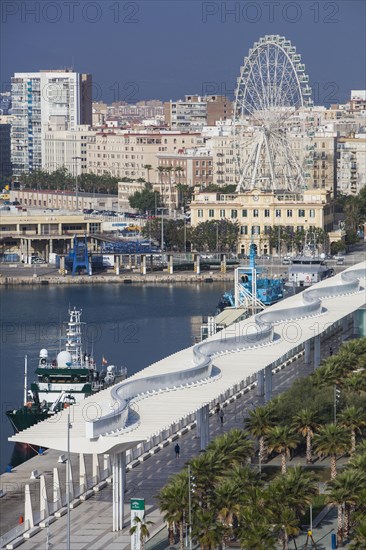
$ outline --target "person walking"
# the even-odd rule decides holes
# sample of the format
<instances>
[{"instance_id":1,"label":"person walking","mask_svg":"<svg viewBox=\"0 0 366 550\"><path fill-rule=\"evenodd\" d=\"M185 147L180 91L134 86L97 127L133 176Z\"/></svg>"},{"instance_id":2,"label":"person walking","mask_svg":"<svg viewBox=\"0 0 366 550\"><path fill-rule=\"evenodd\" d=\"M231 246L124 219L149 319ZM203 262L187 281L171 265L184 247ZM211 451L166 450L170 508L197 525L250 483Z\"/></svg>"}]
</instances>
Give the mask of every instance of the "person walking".
<instances>
[{"instance_id":1,"label":"person walking","mask_svg":"<svg viewBox=\"0 0 366 550\"><path fill-rule=\"evenodd\" d=\"M219 413L219 417L221 422L221 425L223 425L224 419L224 412L222 408L221 408Z\"/></svg>"},{"instance_id":2,"label":"person walking","mask_svg":"<svg viewBox=\"0 0 366 550\"><path fill-rule=\"evenodd\" d=\"M218 422L219 420L219 415L221 408L220 404L221 403L217 402L215 407L215 411L217 418Z\"/></svg>"},{"instance_id":3,"label":"person walking","mask_svg":"<svg viewBox=\"0 0 366 550\"><path fill-rule=\"evenodd\" d=\"M329 352L329 356L333 356L333 351L332 347L330 347Z\"/></svg>"},{"instance_id":4,"label":"person walking","mask_svg":"<svg viewBox=\"0 0 366 550\"><path fill-rule=\"evenodd\" d=\"M176 459L179 459L180 457L180 447L178 443L175 446L175 453Z\"/></svg>"}]
</instances>

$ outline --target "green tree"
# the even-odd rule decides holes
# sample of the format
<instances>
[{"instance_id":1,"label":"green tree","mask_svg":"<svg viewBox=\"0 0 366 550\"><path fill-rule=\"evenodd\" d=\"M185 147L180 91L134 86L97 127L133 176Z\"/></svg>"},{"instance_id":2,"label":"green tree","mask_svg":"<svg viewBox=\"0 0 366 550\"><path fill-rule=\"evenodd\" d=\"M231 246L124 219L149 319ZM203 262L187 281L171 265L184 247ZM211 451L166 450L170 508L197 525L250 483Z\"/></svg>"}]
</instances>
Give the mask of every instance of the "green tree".
<instances>
[{"instance_id":1,"label":"green tree","mask_svg":"<svg viewBox=\"0 0 366 550\"><path fill-rule=\"evenodd\" d=\"M308 408L304 408L299 411L295 416L293 420L293 429L306 439L306 458L308 464L312 463L312 439L314 435L315 430L319 427L318 416L316 412Z\"/></svg>"},{"instance_id":2,"label":"green tree","mask_svg":"<svg viewBox=\"0 0 366 550\"><path fill-rule=\"evenodd\" d=\"M160 203L160 196L155 194L157 193L152 191L146 186L142 191L136 191L133 195L129 197L129 203L131 207L143 213L148 212L153 212L155 209L155 205Z\"/></svg>"},{"instance_id":3,"label":"green tree","mask_svg":"<svg viewBox=\"0 0 366 550\"><path fill-rule=\"evenodd\" d=\"M268 432L266 436L269 453L274 451L281 454L281 466L282 474L285 474L287 469L287 463L286 459L290 456L291 449L295 449L298 444L298 436L294 433L290 427L282 426L273 426Z\"/></svg>"},{"instance_id":4,"label":"green tree","mask_svg":"<svg viewBox=\"0 0 366 550\"><path fill-rule=\"evenodd\" d=\"M245 427L251 435L259 440L259 458L261 462L265 462L267 459L267 454L266 437L273 425L273 422L271 418L271 413L269 407L256 407L256 409L249 411L249 414L245 421Z\"/></svg>"},{"instance_id":5,"label":"green tree","mask_svg":"<svg viewBox=\"0 0 366 550\"><path fill-rule=\"evenodd\" d=\"M361 433L361 429L366 426L366 420L364 410L351 405L344 409L338 416L338 421L339 425L349 430L351 437L351 443L350 454L353 455L356 449L356 432Z\"/></svg>"},{"instance_id":6,"label":"green tree","mask_svg":"<svg viewBox=\"0 0 366 550\"><path fill-rule=\"evenodd\" d=\"M328 424L323 426L319 429L318 433L314 435L314 446L318 455L326 457L330 457L331 465L331 480L335 479L337 474L337 465L336 461L338 456L348 450L350 442L350 438L346 429L341 426L333 424Z\"/></svg>"},{"instance_id":7,"label":"green tree","mask_svg":"<svg viewBox=\"0 0 366 550\"><path fill-rule=\"evenodd\" d=\"M327 501L338 506L338 525L337 536L339 544L341 544L343 535L348 538L350 526L350 513L351 507L355 507L358 501L360 495L365 487L366 481L365 473L357 471L353 469L347 469L338 474L337 478L328 483L328 490Z\"/></svg>"}]
</instances>

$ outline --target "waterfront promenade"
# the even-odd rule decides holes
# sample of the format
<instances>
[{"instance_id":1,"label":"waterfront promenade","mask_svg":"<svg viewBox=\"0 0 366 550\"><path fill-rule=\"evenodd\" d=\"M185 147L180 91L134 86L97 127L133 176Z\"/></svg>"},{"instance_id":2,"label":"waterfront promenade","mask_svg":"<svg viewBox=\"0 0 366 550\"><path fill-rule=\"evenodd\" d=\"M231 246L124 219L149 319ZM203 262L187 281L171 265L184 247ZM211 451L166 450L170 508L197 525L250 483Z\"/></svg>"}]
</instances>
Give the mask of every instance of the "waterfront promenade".
<instances>
[{"instance_id":1,"label":"waterfront promenade","mask_svg":"<svg viewBox=\"0 0 366 550\"><path fill-rule=\"evenodd\" d=\"M174 444L164 447L127 473L127 485L125 511L125 528L120 532L111 533L112 515L112 487L109 485L76 508L71 511L71 537L73 550L115 550L130 547L129 524L129 499L133 497L146 498L147 519L154 522L151 531L152 535L163 527L163 520L157 507L155 496L171 475L183 468L186 461L199 452L199 440L196 436L196 429L192 429L180 438L181 454L180 460L175 459ZM256 390L253 389L225 407L225 416L223 429L214 414L210 419L210 432L211 438L234 427L242 427L248 409L262 402L262 398L256 397ZM305 364L301 357L273 376L273 395L289 388L297 377L309 374L314 369L312 364ZM10 494L1 500L2 532L14 526L17 522L19 515L25 513L21 494ZM19 468L20 481L29 481L31 470L35 469L49 477L60 453L55 451L49 451L48 456L36 457ZM50 541L57 550L66 549L66 515L55 521L50 527ZM46 545L47 530L43 529L31 539L20 545L25 550L42 548ZM335 351L340 344L342 334L338 332L322 344L322 356L326 356L331 346ZM11 474L2 474L1 483L17 478L17 472ZM324 460L322 467L327 464ZM60 482L64 482L63 476Z\"/></svg>"}]
</instances>

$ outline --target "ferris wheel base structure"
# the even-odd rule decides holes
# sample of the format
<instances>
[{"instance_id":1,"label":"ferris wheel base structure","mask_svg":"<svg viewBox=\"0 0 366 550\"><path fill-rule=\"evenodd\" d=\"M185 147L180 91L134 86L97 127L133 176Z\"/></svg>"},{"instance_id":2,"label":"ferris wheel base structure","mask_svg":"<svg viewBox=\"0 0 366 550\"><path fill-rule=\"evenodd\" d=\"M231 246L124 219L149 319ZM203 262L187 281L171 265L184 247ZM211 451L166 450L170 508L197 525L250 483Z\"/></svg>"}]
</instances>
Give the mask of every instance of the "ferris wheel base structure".
<instances>
[{"instance_id":1,"label":"ferris wheel base structure","mask_svg":"<svg viewBox=\"0 0 366 550\"><path fill-rule=\"evenodd\" d=\"M312 133L304 121L305 117L298 114L313 106L309 77L305 73L305 66L301 61L301 55L296 52L296 47L284 37L277 35L266 35L253 45L244 59L237 82L233 123L237 186L236 191L240 192L256 188L274 191L301 191L307 188L305 165L310 153L298 156L292 149L290 131L304 135L305 142ZM305 148L310 151L310 147Z\"/></svg>"}]
</instances>

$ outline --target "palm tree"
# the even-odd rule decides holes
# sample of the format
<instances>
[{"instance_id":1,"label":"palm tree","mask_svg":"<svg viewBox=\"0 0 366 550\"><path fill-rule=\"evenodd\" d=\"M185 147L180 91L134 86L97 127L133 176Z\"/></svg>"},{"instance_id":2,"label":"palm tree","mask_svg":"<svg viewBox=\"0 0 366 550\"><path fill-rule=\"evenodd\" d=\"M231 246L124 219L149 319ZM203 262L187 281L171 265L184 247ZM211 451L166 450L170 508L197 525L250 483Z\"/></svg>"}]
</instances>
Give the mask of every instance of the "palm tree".
<instances>
[{"instance_id":1,"label":"palm tree","mask_svg":"<svg viewBox=\"0 0 366 550\"><path fill-rule=\"evenodd\" d=\"M245 426L251 435L259 440L259 460L264 463L267 458L267 449L265 441L265 438L273 424L273 423L270 417L270 409L267 407L257 407L256 409L249 411L248 417L245 420Z\"/></svg>"},{"instance_id":2,"label":"palm tree","mask_svg":"<svg viewBox=\"0 0 366 550\"><path fill-rule=\"evenodd\" d=\"M349 430L351 435L351 445L350 454L353 455L356 449L356 433L359 432L360 433L362 428L366 425L366 421L365 414L362 408L353 405L347 407L340 413L338 417L338 421L339 425Z\"/></svg>"},{"instance_id":3,"label":"palm tree","mask_svg":"<svg viewBox=\"0 0 366 550\"><path fill-rule=\"evenodd\" d=\"M221 544L224 530L222 526L216 522L216 510L199 508L195 511L192 534L194 539L197 540L200 545L201 550L212 550L217 548Z\"/></svg>"},{"instance_id":4,"label":"palm tree","mask_svg":"<svg viewBox=\"0 0 366 550\"><path fill-rule=\"evenodd\" d=\"M349 533L350 521L350 511L357 503L366 485L366 477L364 472L358 471L350 468L343 471L334 479L330 482L328 484L329 493L327 497L328 502L338 505L338 529L337 536L340 542L342 541L343 534L347 537Z\"/></svg>"},{"instance_id":5,"label":"palm tree","mask_svg":"<svg viewBox=\"0 0 366 550\"><path fill-rule=\"evenodd\" d=\"M153 522L151 521L145 521L145 514L142 519L138 516L135 516L134 520L133 520L135 525L132 526L129 531L130 535L132 535L137 531L139 531L140 535L140 546L141 550L144 550L145 546L145 540L150 537L150 533L148 529L148 526L153 524Z\"/></svg>"},{"instance_id":6,"label":"palm tree","mask_svg":"<svg viewBox=\"0 0 366 550\"><path fill-rule=\"evenodd\" d=\"M318 494L318 487L311 474L299 466L296 466L288 470L285 475L278 476L271 484L269 488L270 494L270 500L278 503L279 507L284 502L295 511L297 517L300 518L313 501L314 496Z\"/></svg>"},{"instance_id":7,"label":"palm tree","mask_svg":"<svg viewBox=\"0 0 366 550\"><path fill-rule=\"evenodd\" d=\"M269 452L273 452L274 451L281 454L281 462L282 466L281 468L282 474L285 474L287 469L287 464L286 459L290 454L291 449L295 449L298 444L298 438L296 434L290 428L286 426L276 426L271 428L267 436L267 441Z\"/></svg>"},{"instance_id":8,"label":"palm tree","mask_svg":"<svg viewBox=\"0 0 366 550\"><path fill-rule=\"evenodd\" d=\"M294 510L287 506L282 503L276 507L273 511L273 516L275 527L281 541L283 550L288 550L289 536L297 536L300 530L299 527L299 520L296 516Z\"/></svg>"},{"instance_id":9,"label":"palm tree","mask_svg":"<svg viewBox=\"0 0 366 550\"><path fill-rule=\"evenodd\" d=\"M240 525L238 531L238 537L242 548L249 550L275 550L276 546L276 537L273 531L273 524L268 518L268 514L262 514L252 507L245 506L241 508L240 515Z\"/></svg>"},{"instance_id":10,"label":"palm tree","mask_svg":"<svg viewBox=\"0 0 366 550\"><path fill-rule=\"evenodd\" d=\"M176 186L178 190L178 206L180 206L183 201L182 200L181 181L181 176L183 171L184 171L183 167L179 166L175 166L174 170L177 175L178 179L178 185Z\"/></svg>"},{"instance_id":11,"label":"palm tree","mask_svg":"<svg viewBox=\"0 0 366 550\"><path fill-rule=\"evenodd\" d=\"M351 550L364 550L366 547L366 521L365 517L361 517L360 521L357 522L353 529L353 533L352 542L349 548Z\"/></svg>"},{"instance_id":12,"label":"palm tree","mask_svg":"<svg viewBox=\"0 0 366 550\"><path fill-rule=\"evenodd\" d=\"M300 410L294 418L293 421L293 427L301 436L306 438L306 458L308 464L312 463L312 439L314 435L315 430L317 430L319 426L317 413L310 409L306 408Z\"/></svg>"},{"instance_id":13,"label":"palm tree","mask_svg":"<svg viewBox=\"0 0 366 550\"><path fill-rule=\"evenodd\" d=\"M316 451L319 456L330 457L331 463L331 479L335 479L337 472L337 466L336 461L338 456L348 450L350 442L350 438L346 429L341 426L333 424L328 424L321 427L318 433L314 435L314 444Z\"/></svg>"},{"instance_id":14,"label":"palm tree","mask_svg":"<svg viewBox=\"0 0 366 550\"><path fill-rule=\"evenodd\" d=\"M165 172L165 167L163 166L158 166L157 170L159 174L159 180L161 192L160 191L162 205L164 205L164 194L162 177L164 172Z\"/></svg>"},{"instance_id":15,"label":"palm tree","mask_svg":"<svg viewBox=\"0 0 366 550\"><path fill-rule=\"evenodd\" d=\"M170 545L174 545L174 526L179 525L180 541L180 547L183 548L184 526L188 515L189 489L188 477L187 470L184 470L172 477L167 485L161 489L157 496L160 510L164 513L164 519L167 523L169 536Z\"/></svg>"},{"instance_id":16,"label":"palm tree","mask_svg":"<svg viewBox=\"0 0 366 550\"><path fill-rule=\"evenodd\" d=\"M146 164L142 167L147 170L147 182L150 183L150 178L149 176L151 168L152 170L152 165L148 164Z\"/></svg>"},{"instance_id":17,"label":"palm tree","mask_svg":"<svg viewBox=\"0 0 366 550\"><path fill-rule=\"evenodd\" d=\"M169 213L171 210L171 204L172 188L171 173L172 175L173 168L170 164L169 166L164 167L164 171L168 174L169 188L169 204L168 202L169 208Z\"/></svg>"},{"instance_id":18,"label":"palm tree","mask_svg":"<svg viewBox=\"0 0 366 550\"><path fill-rule=\"evenodd\" d=\"M237 464L242 464L246 462L248 458L252 456L253 452L253 442L248 439L248 434L243 430L235 428L222 435L217 437L210 442L207 449L219 454L222 458L222 463L228 467Z\"/></svg>"}]
</instances>

